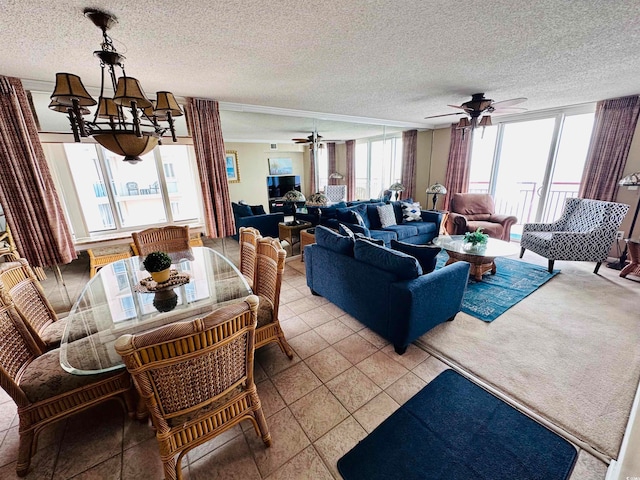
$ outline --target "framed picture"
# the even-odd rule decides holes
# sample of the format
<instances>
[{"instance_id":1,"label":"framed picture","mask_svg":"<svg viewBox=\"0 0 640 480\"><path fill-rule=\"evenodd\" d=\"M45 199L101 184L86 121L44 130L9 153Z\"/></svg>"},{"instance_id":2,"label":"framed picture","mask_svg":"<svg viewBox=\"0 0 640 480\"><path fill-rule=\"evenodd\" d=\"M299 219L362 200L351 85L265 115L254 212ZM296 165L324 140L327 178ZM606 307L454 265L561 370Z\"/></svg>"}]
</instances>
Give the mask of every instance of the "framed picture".
<instances>
[{"instance_id":1,"label":"framed picture","mask_svg":"<svg viewBox=\"0 0 640 480\"><path fill-rule=\"evenodd\" d=\"M293 166L291 158L269 158L269 175L284 175L293 174Z\"/></svg>"},{"instance_id":2,"label":"framed picture","mask_svg":"<svg viewBox=\"0 0 640 480\"><path fill-rule=\"evenodd\" d=\"M229 183L240 183L240 177L239 172L237 151L232 150L225 152L226 166L226 170L227 178Z\"/></svg>"}]
</instances>

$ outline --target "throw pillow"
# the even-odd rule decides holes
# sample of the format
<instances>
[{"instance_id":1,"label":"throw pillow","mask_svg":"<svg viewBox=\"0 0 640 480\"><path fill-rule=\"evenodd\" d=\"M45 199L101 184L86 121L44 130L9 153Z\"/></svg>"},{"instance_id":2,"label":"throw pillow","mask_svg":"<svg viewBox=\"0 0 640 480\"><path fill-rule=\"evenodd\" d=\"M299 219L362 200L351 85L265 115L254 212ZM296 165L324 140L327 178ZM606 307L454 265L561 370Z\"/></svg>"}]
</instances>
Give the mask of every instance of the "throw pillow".
<instances>
[{"instance_id":1,"label":"throw pillow","mask_svg":"<svg viewBox=\"0 0 640 480\"><path fill-rule=\"evenodd\" d=\"M399 280L410 280L416 278L422 274L422 270L417 260L412 256L377 245L371 243L365 240L357 239L354 248L354 258L358 260L393 274Z\"/></svg>"},{"instance_id":2,"label":"throw pillow","mask_svg":"<svg viewBox=\"0 0 640 480\"><path fill-rule=\"evenodd\" d=\"M358 225L359 225L366 228L366 224L361 214L355 210L351 212L356 221Z\"/></svg>"},{"instance_id":3,"label":"throw pillow","mask_svg":"<svg viewBox=\"0 0 640 480\"><path fill-rule=\"evenodd\" d=\"M377 245L384 246L384 240L382 239L375 239L371 237L369 237L361 233L355 233L355 238L357 239L361 239L372 243Z\"/></svg>"},{"instance_id":4,"label":"throw pillow","mask_svg":"<svg viewBox=\"0 0 640 480\"><path fill-rule=\"evenodd\" d=\"M421 212L421 208L419 203L414 203L402 202L403 222L422 221Z\"/></svg>"},{"instance_id":5,"label":"throw pillow","mask_svg":"<svg viewBox=\"0 0 640 480\"><path fill-rule=\"evenodd\" d=\"M250 207L253 214L254 215L262 215L266 214L265 210L263 205L254 205Z\"/></svg>"},{"instance_id":6,"label":"throw pillow","mask_svg":"<svg viewBox=\"0 0 640 480\"><path fill-rule=\"evenodd\" d=\"M347 236L355 241L355 235L353 231L342 223L340 223L338 228L339 232L340 233L345 236Z\"/></svg>"},{"instance_id":7,"label":"throw pillow","mask_svg":"<svg viewBox=\"0 0 640 480\"><path fill-rule=\"evenodd\" d=\"M424 274L432 272L435 268L437 262L436 257L442 248L429 245L417 245L391 240L390 244L392 249L398 251L408 254L416 258L420 264Z\"/></svg>"},{"instance_id":8,"label":"throw pillow","mask_svg":"<svg viewBox=\"0 0 640 480\"><path fill-rule=\"evenodd\" d=\"M353 256L353 249L354 241L347 236L344 236L328 228L321 226L317 226L315 229L315 240L316 244L327 249L344 255Z\"/></svg>"},{"instance_id":9,"label":"throw pillow","mask_svg":"<svg viewBox=\"0 0 640 480\"><path fill-rule=\"evenodd\" d=\"M386 228L392 226L397 225L395 214L392 205L377 206L378 213L382 227L382 228Z\"/></svg>"},{"instance_id":10,"label":"throw pillow","mask_svg":"<svg viewBox=\"0 0 640 480\"><path fill-rule=\"evenodd\" d=\"M253 213L250 206L245 204L233 203L232 204L232 209L235 216L239 218L251 216L253 216Z\"/></svg>"}]
</instances>

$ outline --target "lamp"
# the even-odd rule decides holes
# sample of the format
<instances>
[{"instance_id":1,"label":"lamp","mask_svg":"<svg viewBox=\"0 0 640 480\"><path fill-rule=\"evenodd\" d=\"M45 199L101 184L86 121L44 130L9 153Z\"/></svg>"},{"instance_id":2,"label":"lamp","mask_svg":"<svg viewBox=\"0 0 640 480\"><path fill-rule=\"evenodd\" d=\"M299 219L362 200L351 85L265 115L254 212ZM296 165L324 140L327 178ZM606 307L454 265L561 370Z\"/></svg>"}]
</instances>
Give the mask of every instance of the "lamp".
<instances>
[{"instance_id":1,"label":"lamp","mask_svg":"<svg viewBox=\"0 0 640 480\"><path fill-rule=\"evenodd\" d=\"M155 105L147 98L138 80L126 75L123 62L126 58L117 52L107 31L117 23L117 18L109 13L87 7L83 13L102 31L103 39L100 50L93 52L100 61L102 72L100 95L97 101L88 93L79 76L69 73L57 73L54 91L51 96L50 108L68 115L75 142L80 142L82 137L92 137L105 148L124 157L124 161L134 163L141 161L140 156L152 150L160 142L161 136L170 131L173 142L177 141L173 118L184 114L172 93L164 91L157 92L157 99ZM91 114L86 107L98 105L92 120L82 117ZM113 93L110 97L105 83L109 83ZM116 66L121 70L122 76L116 78ZM161 125L159 121L166 121L168 126Z\"/></svg>"},{"instance_id":2,"label":"lamp","mask_svg":"<svg viewBox=\"0 0 640 480\"><path fill-rule=\"evenodd\" d=\"M430 186L426 191L427 195L433 194L433 199L432 197L433 204L432 210L436 211L437 196L446 194L447 192L446 188L441 184L436 182L436 183Z\"/></svg>"},{"instance_id":3,"label":"lamp","mask_svg":"<svg viewBox=\"0 0 640 480\"><path fill-rule=\"evenodd\" d=\"M287 191L283 197L284 201L292 204L293 216L293 220L289 225L295 225L300 224L296 219L297 206L295 202L305 202L306 198L300 191L295 190Z\"/></svg>"},{"instance_id":4,"label":"lamp","mask_svg":"<svg viewBox=\"0 0 640 480\"><path fill-rule=\"evenodd\" d=\"M640 186L640 171L627 175L618 182L619 186L635 187ZM618 269L624 268L627 259L628 249L628 243L626 243L623 253L622 253L618 264L608 265L609 266ZM638 215L640 211L640 195L638 201L632 222L627 240L632 238Z\"/></svg>"},{"instance_id":5,"label":"lamp","mask_svg":"<svg viewBox=\"0 0 640 480\"><path fill-rule=\"evenodd\" d=\"M402 184L398 182L396 182L391 185L388 189L396 193L396 201L397 201L399 197L399 193L405 190L405 186Z\"/></svg>"},{"instance_id":6,"label":"lamp","mask_svg":"<svg viewBox=\"0 0 640 480\"><path fill-rule=\"evenodd\" d=\"M338 172L334 172L329 175L330 180L331 179L344 179L344 175Z\"/></svg>"}]
</instances>

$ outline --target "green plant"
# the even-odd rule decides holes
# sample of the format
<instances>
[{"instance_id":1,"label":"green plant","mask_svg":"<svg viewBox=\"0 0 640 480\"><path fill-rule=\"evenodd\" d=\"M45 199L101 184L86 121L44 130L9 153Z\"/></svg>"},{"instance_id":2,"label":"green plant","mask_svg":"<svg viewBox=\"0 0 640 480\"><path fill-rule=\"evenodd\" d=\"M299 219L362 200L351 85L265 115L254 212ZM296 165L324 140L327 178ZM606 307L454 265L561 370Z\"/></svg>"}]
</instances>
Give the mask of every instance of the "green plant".
<instances>
[{"instance_id":1,"label":"green plant","mask_svg":"<svg viewBox=\"0 0 640 480\"><path fill-rule=\"evenodd\" d=\"M489 237L488 234L482 233L482 229L480 228L473 232L466 232L464 236L464 242L469 243L475 246L479 244L482 245L486 244Z\"/></svg>"},{"instance_id":2,"label":"green plant","mask_svg":"<svg viewBox=\"0 0 640 480\"><path fill-rule=\"evenodd\" d=\"M168 254L160 251L151 252L151 253L147 255L143 262L145 269L149 272L159 272L168 269L171 265L172 261Z\"/></svg>"}]
</instances>

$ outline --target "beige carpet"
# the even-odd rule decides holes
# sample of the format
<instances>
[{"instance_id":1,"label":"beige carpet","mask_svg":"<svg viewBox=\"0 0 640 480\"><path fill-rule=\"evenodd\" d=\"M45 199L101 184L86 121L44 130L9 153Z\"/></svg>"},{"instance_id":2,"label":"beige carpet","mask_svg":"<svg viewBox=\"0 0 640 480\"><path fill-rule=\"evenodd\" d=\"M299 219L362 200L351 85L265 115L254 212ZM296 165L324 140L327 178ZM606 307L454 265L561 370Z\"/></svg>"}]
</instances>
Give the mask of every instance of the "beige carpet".
<instances>
[{"instance_id":1,"label":"beige carpet","mask_svg":"<svg viewBox=\"0 0 640 480\"><path fill-rule=\"evenodd\" d=\"M619 278L617 271L602 266L599 276L592 273L594 264L574 262L555 262L562 272L531 295L491 323L486 323L460 312L454 321L440 325L422 337L418 342L436 351L586 443L610 458L616 459L640 376L640 283ZM527 252L523 260L543 264L538 256Z\"/></svg>"}]
</instances>

